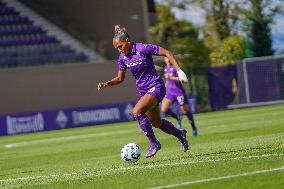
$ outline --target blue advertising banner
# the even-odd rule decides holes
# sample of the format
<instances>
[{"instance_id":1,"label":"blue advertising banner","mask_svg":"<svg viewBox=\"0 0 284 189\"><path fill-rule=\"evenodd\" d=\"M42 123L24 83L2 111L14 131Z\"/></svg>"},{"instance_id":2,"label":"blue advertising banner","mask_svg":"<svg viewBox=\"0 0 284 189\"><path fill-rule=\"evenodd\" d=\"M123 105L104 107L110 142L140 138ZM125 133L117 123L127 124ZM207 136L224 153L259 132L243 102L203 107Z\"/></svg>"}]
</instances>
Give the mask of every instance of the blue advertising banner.
<instances>
[{"instance_id":1,"label":"blue advertising banner","mask_svg":"<svg viewBox=\"0 0 284 189\"><path fill-rule=\"evenodd\" d=\"M97 106L78 108L73 108L47 111L27 113L16 114L12 114L0 116L0 136L13 135L26 133L37 132L52 130L85 126L97 125L111 123L129 121L135 120L134 119L131 113L134 106L134 102L128 102L128 103L105 105L101 106Z\"/></svg>"},{"instance_id":2,"label":"blue advertising banner","mask_svg":"<svg viewBox=\"0 0 284 189\"><path fill-rule=\"evenodd\" d=\"M229 65L231 66L213 67L208 68L208 73L207 71L208 77L209 92L211 107L213 111L226 108L228 105L232 103L235 97L236 90L237 76L237 70L235 65Z\"/></svg>"}]
</instances>

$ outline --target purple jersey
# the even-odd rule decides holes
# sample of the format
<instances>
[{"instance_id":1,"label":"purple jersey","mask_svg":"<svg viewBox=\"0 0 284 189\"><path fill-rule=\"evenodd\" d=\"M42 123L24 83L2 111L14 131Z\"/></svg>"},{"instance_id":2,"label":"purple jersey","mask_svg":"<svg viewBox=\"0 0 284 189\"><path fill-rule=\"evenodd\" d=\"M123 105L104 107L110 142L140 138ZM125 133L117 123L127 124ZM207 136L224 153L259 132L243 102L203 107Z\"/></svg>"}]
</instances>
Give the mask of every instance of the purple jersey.
<instances>
[{"instance_id":1,"label":"purple jersey","mask_svg":"<svg viewBox=\"0 0 284 189\"><path fill-rule=\"evenodd\" d=\"M181 82L180 81L176 81L171 79L166 79L167 85L167 93L169 93L179 95L185 94L185 91ZM178 77L177 71L175 69L173 65L169 65L171 66L165 66L164 69L164 73L170 76L177 77Z\"/></svg>"},{"instance_id":2,"label":"purple jersey","mask_svg":"<svg viewBox=\"0 0 284 189\"><path fill-rule=\"evenodd\" d=\"M136 83L137 89L141 96L145 95L150 89L150 93L153 87L164 87L164 84L162 78L157 74L152 57L152 55L159 55L159 46L150 44L135 43L134 41L132 48L131 53L128 54L120 53L118 60L118 65L120 70L124 71L128 68L134 77L136 81Z\"/></svg>"},{"instance_id":3,"label":"purple jersey","mask_svg":"<svg viewBox=\"0 0 284 189\"><path fill-rule=\"evenodd\" d=\"M185 104L188 104L187 96L181 82L179 81L175 81L171 79L167 79L167 85L165 98L166 98L172 102L176 102L181 106ZM166 66L164 69L164 73L170 75L168 76L178 77L178 75L173 65L168 66L170 67Z\"/></svg>"}]
</instances>

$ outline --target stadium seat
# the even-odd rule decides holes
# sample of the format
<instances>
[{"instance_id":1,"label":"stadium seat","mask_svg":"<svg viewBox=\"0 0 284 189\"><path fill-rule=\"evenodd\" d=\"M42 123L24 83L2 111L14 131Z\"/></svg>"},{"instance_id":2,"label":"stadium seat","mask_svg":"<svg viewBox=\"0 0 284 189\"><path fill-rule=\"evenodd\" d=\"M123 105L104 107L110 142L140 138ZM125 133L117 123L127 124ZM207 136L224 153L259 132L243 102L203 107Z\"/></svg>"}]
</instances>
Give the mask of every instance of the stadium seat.
<instances>
[{"instance_id":1,"label":"stadium seat","mask_svg":"<svg viewBox=\"0 0 284 189\"><path fill-rule=\"evenodd\" d=\"M0 67L10 67L23 66L34 65L53 64L60 63L79 62L83 62L88 61L88 56L81 52L77 52L69 46L62 43L56 36L50 35L40 26L34 24L27 16L23 16L13 7L7 6L7 3L0 0Z\"/></svg>"}]
</instances>

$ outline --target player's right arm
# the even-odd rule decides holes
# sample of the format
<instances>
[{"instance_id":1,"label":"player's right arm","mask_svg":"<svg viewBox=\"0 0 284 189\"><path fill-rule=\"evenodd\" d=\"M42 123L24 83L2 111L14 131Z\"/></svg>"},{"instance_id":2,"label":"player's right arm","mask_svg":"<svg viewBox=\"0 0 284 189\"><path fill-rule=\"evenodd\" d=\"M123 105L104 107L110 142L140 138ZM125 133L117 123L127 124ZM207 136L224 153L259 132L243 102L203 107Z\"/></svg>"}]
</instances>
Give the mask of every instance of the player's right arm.
<instances>
[{"instance_id":1,"label":"player's right arm","mask_svg":"<svg viewBox=\"0 0 284 189\"><path fill-rule=\"evenodd\" d=\"M110 86L117 85L123 82L125 78L125 75L126 71L124 70L119 70L117 74L117 77L114 78L106 82L100 83L98 84L97 89L99 91L106 88Z\"/></svg>"},{"instance_id":2,"label":"player's right arm","mask_svg":"<svg viewBox=\"0 0 284 189\"><path fill-rule=\"evenodd\" d=\"M172 64L176 70L178 75L179 80L182 82L188 82L188 79L185 73L181 70L180 66L176 60L172 52L168 50L161 47L159 47L159 55L166 57L167 57Z\"/></svg>"}]
</instances>

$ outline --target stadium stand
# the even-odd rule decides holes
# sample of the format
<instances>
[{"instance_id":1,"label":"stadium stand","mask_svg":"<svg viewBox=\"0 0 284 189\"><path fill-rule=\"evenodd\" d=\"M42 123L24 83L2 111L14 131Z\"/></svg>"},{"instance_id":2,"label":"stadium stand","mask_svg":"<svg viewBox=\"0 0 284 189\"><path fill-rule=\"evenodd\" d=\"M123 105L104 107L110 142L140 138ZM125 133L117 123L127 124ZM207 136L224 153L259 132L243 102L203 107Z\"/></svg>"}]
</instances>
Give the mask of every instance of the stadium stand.
<instances>
[{"instance_id":1,"label":"stadium stand","mask_svg":"<svg viewBox=\"0 0 284 189\"><path fill-rule=\"evenodd\" d=\"M4 0L0 0L0 68L14 67L34 65L40 65L62 63L89 62L89 57L86 53L75 50L69 45L62 42L58 37L47 32L47 29L41 26L34 23L34 21L27 16L21 14L21 13L17 8L13 7Z\"/></svg>"}]
</instances>

